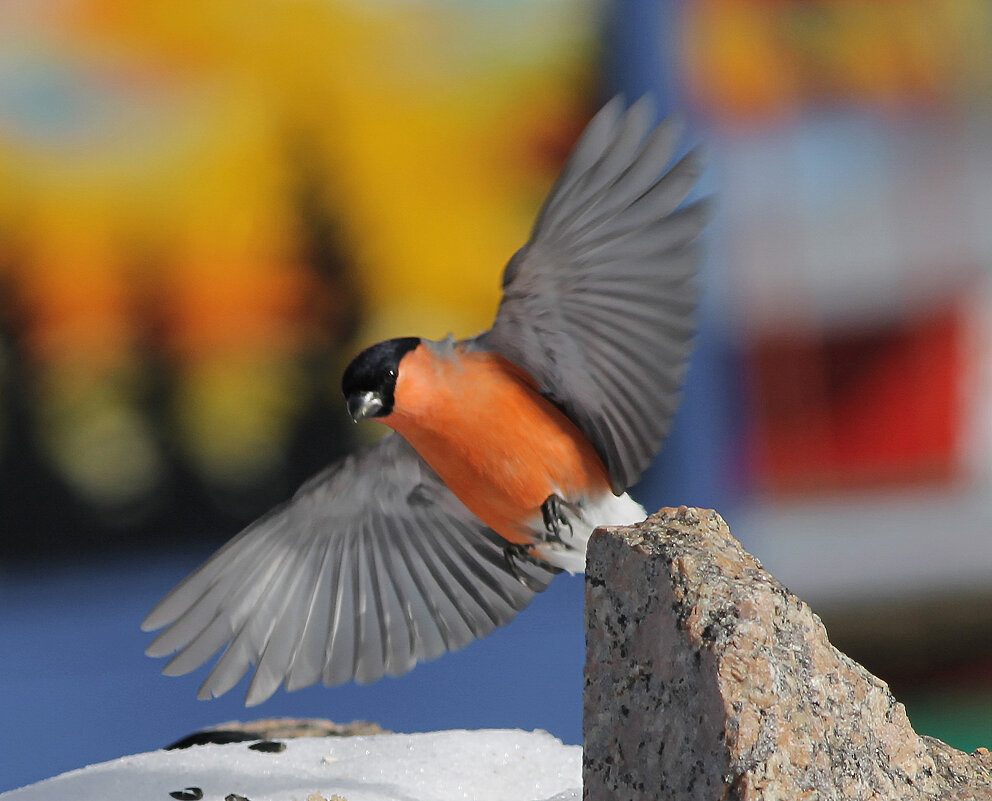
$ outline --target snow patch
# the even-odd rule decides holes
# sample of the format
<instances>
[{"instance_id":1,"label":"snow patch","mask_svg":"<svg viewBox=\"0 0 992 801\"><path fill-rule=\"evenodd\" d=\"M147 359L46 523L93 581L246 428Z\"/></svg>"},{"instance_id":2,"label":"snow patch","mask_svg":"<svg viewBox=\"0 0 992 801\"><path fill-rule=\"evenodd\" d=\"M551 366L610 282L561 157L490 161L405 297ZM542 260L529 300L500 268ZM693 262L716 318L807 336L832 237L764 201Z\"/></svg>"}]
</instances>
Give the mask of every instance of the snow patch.
<instances>
[{"instance_id":1,"label":"snow patch","mask_svg":"<svg viewBox=\"0 0 992 801\"><path fill-rule=\"evenodd\" d=\"M203 801L223 801L230 793L254 801L303 801L311 796L348 801L489 801L576 801L581 798L581 747L565 745L544 731L482 730L335 738L331 737L287 739L285 751L272 754L249 749L249 743L195 746L184 750L148 752L86 767L23 788L0 794L0 801L171 801L174 792L199 787Z\"/></svg>"}]
</instances>

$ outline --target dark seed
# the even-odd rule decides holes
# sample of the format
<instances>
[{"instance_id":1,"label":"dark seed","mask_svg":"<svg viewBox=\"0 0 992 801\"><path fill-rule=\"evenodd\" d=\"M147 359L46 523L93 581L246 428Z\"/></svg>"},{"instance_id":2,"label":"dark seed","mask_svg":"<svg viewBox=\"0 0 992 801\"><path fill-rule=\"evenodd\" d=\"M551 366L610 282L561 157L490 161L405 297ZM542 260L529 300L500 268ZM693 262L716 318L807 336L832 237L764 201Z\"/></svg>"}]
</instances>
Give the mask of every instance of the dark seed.
<instances>
[{"instance_id":1,"label":"dark seed","mask_svg":"<svg viewBox=\"0 0 992 801\"><path fill-rule=\"evenodd\" d=\"M252 750L253 750L265 753L280 753L286 749L285 743L276 741L267 741L261 741L248 746Z\"/></svg>"},{"instance_id":2,"label":"dark seed","mask_svg":"<svg viewBox=\"0 0 992 801\"><path fill-rule=\"evenodd\" d=\"M203 797L203 792L201 788L197 787L187 787L183 790L172 791L169 793L171 797L180 801L200 801Z\"/></svg>"},{"instance_id":3,"label":"dark seed","mask_svg":"<svg viewBox=\"0 0 992 801\"><path fill-rule=\"evenodd\" d=\"M234 793L230 793L225 797L225 801L250 801L246 797L239 794Z\"/></svg>"},{"instance_id":4,"label":"dark seed","mask_svg":"<svg viewBox=\"0 0 992 801\"><path fill-rule=\"evenodd\" d=\"M195 745L210 744L224 744L257 740L257 734L236 730L218 730L214 729L197 732L181 739L167 746L165 750L184 749Z\"/></svg>"}]
</instances>

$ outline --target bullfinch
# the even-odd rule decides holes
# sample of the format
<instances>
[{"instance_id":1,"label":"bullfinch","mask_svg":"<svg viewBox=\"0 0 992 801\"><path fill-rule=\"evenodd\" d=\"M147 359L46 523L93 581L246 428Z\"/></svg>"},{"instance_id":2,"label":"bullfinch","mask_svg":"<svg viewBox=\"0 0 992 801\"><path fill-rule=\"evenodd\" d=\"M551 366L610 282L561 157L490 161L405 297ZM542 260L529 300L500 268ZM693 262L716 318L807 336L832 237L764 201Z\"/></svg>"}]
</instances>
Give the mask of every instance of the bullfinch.
<instances>
[{"instance_id":1,"label":"bullfinch","mask_svg":"<svg viewBox=\"0 0 992 801\"><path fill-rule=\"evenodd\" d=\"M144 619L144 630L164 628L146 650L151 657L176 653L163 669L167 675L185 675L224 649L198 692L202 699L224 694L255 666L245 703L258 705L284 684L288 691L317 683L370 682L464 646L509 621L561 571L582 572L586 543L595 526L635 522L646 517L643 507L626 494L661 447L676 406L694 331L697 239L707 216L704 203L682 205L701 171L694 151L671 166L680 126L668 121L655 128L653 105L645 98L628 109L615 97L590 121L540 212L528 242L511 258L503 273L501 302L492 329L466 341L396 338L365 349L347 366L341 385L353 419L376 420L394 430L379 442L339 461L305 483L290 500L247 527L168 594Z\"/></svg>"}]
</instances>

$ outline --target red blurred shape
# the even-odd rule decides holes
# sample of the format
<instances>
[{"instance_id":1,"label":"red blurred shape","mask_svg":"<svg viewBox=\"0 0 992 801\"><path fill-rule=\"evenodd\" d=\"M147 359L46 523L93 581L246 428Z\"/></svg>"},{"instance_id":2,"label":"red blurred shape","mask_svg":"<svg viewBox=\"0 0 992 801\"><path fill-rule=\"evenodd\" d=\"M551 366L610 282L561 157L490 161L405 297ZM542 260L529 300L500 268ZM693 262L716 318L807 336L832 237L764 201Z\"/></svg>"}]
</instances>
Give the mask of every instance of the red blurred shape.
<instances>
[{"instance_id":1,"label":"red blurred shape","mask_svg":"<svg viewBox=\"0 0 992 801\"><path fill-rule=\"evenodd\" d=\"M760 339L747 360L755 394L751 443L758 488L785 494L947 482L955 478L958 465L957 446L962 417L960 394L963 365L962 350L963 324L960 310L950 308L926 317L907 320L883 329L800 337L777 336Z\"/></svg>"}]
</instances>

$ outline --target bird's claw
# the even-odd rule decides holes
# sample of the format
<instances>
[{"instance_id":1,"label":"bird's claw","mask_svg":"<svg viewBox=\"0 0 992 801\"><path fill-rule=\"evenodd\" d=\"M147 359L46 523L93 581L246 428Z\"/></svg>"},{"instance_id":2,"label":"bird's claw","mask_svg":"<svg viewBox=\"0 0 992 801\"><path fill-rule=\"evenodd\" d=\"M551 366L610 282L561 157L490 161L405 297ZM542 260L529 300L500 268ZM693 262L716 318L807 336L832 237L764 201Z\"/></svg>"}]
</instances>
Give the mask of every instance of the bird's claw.
<instances>
[{"instance_id":1,"label":"bird's claw","mask_svg":"<svg viewBox=\"0 0 992 801\"><path fill-rule=\"evenodd\" d=\"M576 513L576 508L554 493L548 497L541 506L544 529L543 536L537 536L532 544L508 542L503 549L504 560L508 570L521 584L535 590L529 577L520 568L519 563L528 563L556 573L561 572L561 568L553 566L535 552L535 547L545 543L561 545L566 549L571 549L563 540L562 535L566 528L570 538L573 533L572 525L566 513L566 509Z\"/></svg>"},{"instance_id":2,"label":"bird's claw","mask_svg":"<svg viewBox=\"0 0 992 801\"><path fill-rule=\"evenodd\" d=\"M525 545L518 543L509 543L504 546L503 553L505 562L510 573L523 585L529 586L527 578L518 568L517 561L533 561L534 559Z\"/></svg>"},{"instance_id":3,"label":"bird's claw","mask_svg":"<svg viewBox=\"0 0 992 801\"><path fill-rule=\"evenodd\" d=\"M552 494L544 502L541 507L545 531L544 542L562 543L562 532L564 528L568 529L569 536L573 534L572 525L564 511L570 507L559 495Z\"/></svg>"}]
</instances>

